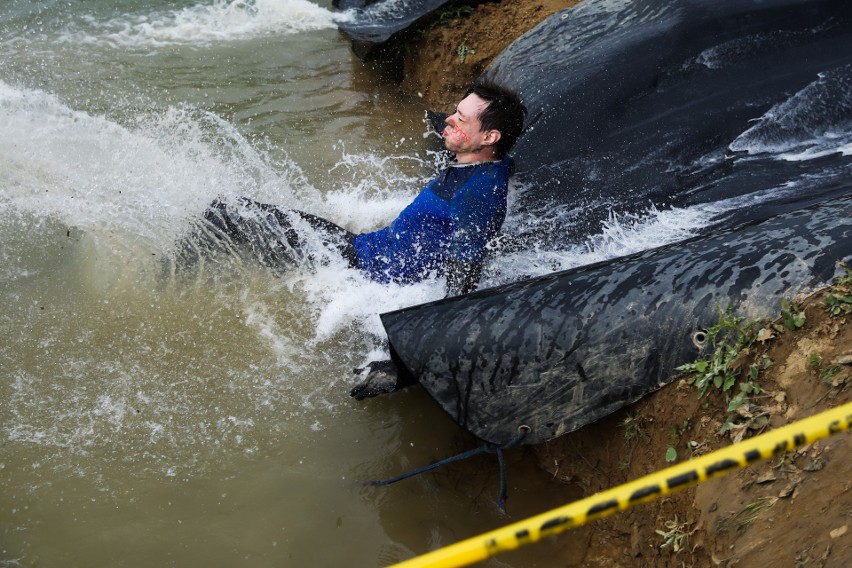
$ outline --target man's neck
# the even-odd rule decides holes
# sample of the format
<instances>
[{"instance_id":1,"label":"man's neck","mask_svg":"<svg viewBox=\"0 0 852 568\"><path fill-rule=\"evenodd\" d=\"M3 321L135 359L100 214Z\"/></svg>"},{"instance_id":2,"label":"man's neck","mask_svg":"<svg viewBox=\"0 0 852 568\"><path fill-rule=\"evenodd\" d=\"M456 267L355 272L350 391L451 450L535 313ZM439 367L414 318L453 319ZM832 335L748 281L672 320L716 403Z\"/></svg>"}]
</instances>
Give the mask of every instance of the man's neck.
<instances>
[{"instance_id":1,"label":"man's neck","mask_svg":"<svg viewBox=\"0 0 852 568\"><path fill-rule=\"evenodd\" d=\"M488 146L477 152L461 154L456 154L456 163L465 164L481 162L499 161L493 146Z\"/></svg>"},{"instance_id":2,"label":"man's neck","mask_svg":"<svg viewBox=\"0 0 852 568\"><path fill-rule=\"evenodd\" d=\"M456 161L452 162L448 165L449 167L462 168L468 168L485 164L492 164L500 162L500 160L484 160L472 162L460 162Z\"/></svg>"}]
</instances>

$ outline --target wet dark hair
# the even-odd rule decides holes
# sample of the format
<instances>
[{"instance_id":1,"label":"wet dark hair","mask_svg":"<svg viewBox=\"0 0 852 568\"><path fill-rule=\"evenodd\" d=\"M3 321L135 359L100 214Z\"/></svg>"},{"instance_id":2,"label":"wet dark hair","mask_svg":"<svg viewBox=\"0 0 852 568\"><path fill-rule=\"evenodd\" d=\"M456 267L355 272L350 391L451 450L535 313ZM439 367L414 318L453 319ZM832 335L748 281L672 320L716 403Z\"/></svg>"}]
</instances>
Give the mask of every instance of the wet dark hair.
<instances>
[{"instance_id":1,"label":"wet dark hair","mask_svg":"<svg viewBox=\"0 0 852 568\"><path fill-rule=\"evenodd\" d=\"M475 94L490 104L478 116L483 131L497 130L502 134L495 146L496 155L501 158L509 151L523 130L527 110L517 93L507 88L485 79L476 82L468 90L465 96Z\"/></svg>"}]
</instances>

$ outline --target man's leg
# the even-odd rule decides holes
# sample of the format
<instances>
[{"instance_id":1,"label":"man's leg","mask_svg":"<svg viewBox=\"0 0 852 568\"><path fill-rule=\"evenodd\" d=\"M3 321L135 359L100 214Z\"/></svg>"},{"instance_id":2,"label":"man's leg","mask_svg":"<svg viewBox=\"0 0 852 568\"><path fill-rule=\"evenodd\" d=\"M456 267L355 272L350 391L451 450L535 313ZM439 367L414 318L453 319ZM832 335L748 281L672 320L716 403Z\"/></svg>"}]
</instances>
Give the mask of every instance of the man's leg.
<instances>
[{"instance_id":1,"label":"man's leg","mask_svg":"<svg viewBox=\"0 0 852 568\"><path fill-rule=\"evenodd\" d=\"M327 220L304 212L284 209L242 198L238 205L230 205L218 200L214 201L204 214L204 218L219 238L227 238L236 245L249 248L254 255L271 268L289 265L314 258L311 252L306 250L305 239L293 225L293 217L297 216L323 235L322 244L339 252L352 266L356 266L355 252L353 242L355 235Z\"/></svg>"},{"instance_id":2,"label":"man's leg","mask_svg":"<svg viewBox=\"0 0 852 568\"><path fill-rule=\"evenodd\" d=\"M343 258L349 262L350 267L357 268L357 258L354 246L354 240L357 235L346 230L334 223L323 218L297 210L292 211L308 222L311 227L327 236L327 239L323 239L323 245L327 247L331 247L337 250Z\"/></svg>"},{"instance_id":3,"label":"man's leg","mask_svg":"<svg viewBox=\"0 0 852 568\"><path fill-rule=\"evenodd\" d=\"M273 206L256 202L246 199L241 199L238 204L232 205L216 199L204 213L203 217L212 233L219 239L226 239L244 252L249 252L267 266L276 267L295 264L301 258L300 241L299 237L289 220L286 212Z\"/></svg>"}]
</instances>

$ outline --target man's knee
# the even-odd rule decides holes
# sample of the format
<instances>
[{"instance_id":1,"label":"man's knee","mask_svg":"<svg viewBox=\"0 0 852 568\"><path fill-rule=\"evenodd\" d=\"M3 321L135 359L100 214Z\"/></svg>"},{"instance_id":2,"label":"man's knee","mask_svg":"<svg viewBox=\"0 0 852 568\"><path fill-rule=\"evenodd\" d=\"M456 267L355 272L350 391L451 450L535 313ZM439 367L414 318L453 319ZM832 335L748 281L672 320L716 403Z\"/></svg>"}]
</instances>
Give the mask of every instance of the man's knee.
<instances>
[{"instance_id":1,"label":"man's knee","mask_svg":"<svg viewBox=\"0 0 852 568\"><path fill-rule=\"evenodd\" d=\"M241 235L232 221L232 214L227 204L219 199L215 199L204 212L203 216L204 220L212 226L216 231L225 235L235 240L239 240Z\"/></svg>"}]
</instances>

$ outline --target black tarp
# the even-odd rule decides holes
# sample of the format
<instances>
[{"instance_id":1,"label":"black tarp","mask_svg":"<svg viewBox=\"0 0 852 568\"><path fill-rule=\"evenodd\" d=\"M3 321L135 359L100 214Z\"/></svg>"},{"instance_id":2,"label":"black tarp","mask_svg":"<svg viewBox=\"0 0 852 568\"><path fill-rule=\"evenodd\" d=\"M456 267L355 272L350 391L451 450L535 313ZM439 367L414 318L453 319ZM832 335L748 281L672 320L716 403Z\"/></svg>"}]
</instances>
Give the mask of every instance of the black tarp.
<instances>
[{"instance_id":1,"label":"black tarp","mask_svg":"<svg viewBox=\"0 0 852 568\"><path fill-rule=\"evenodd\" d=\"M700 354L695 334L717 322L717 308L735 304L737 314L754 318L778 313L780 298L824 284L837 273L837 260L852 261L852 197L846 197L749 225L627 257L381 315L394 357L459 425L485 441L503 445L514 439L521 424L532 428L523 443L537 444L594 421L655 390L676 376L675 367L694 360Z\"/></svg>"},{"instance_id":2,"label":"black tarp","mask_svg":"<svg viewBox=\"0 0 852 568\"><path fill-rule=\"evenodd\" d=\"M448 0L375 0L371 1L357 0L336 0L335 6L349 11L351 18L340 22L337 26L352 40L352 49L359 58L368 59L374 51L388 41L392 36L413 26L446 4L453 3Z\"/></svg>"},{"instance_id":3,"label":"black tarp","mask_svg":"<svg viewBox=\"0 0 852 568\"><path fill-rule=\"evenodd\" d=\"M508 47L488 68L485 75L518 90L529 110L529 129L514 148L519 190L515 214L523 221L512 227L517 246L560 247L599 231L601 222L614 213L642 214L646 210L739 200L738 206L722 207L717 223L728 226L816 203L845 192L844 182L852 173L852 155L835 152L811 159L779 159L782 154L816 154L835 132L848 137L852 129L852 2L841 0L589 0L549 18Z\"/></svg>"}]
</instances>

